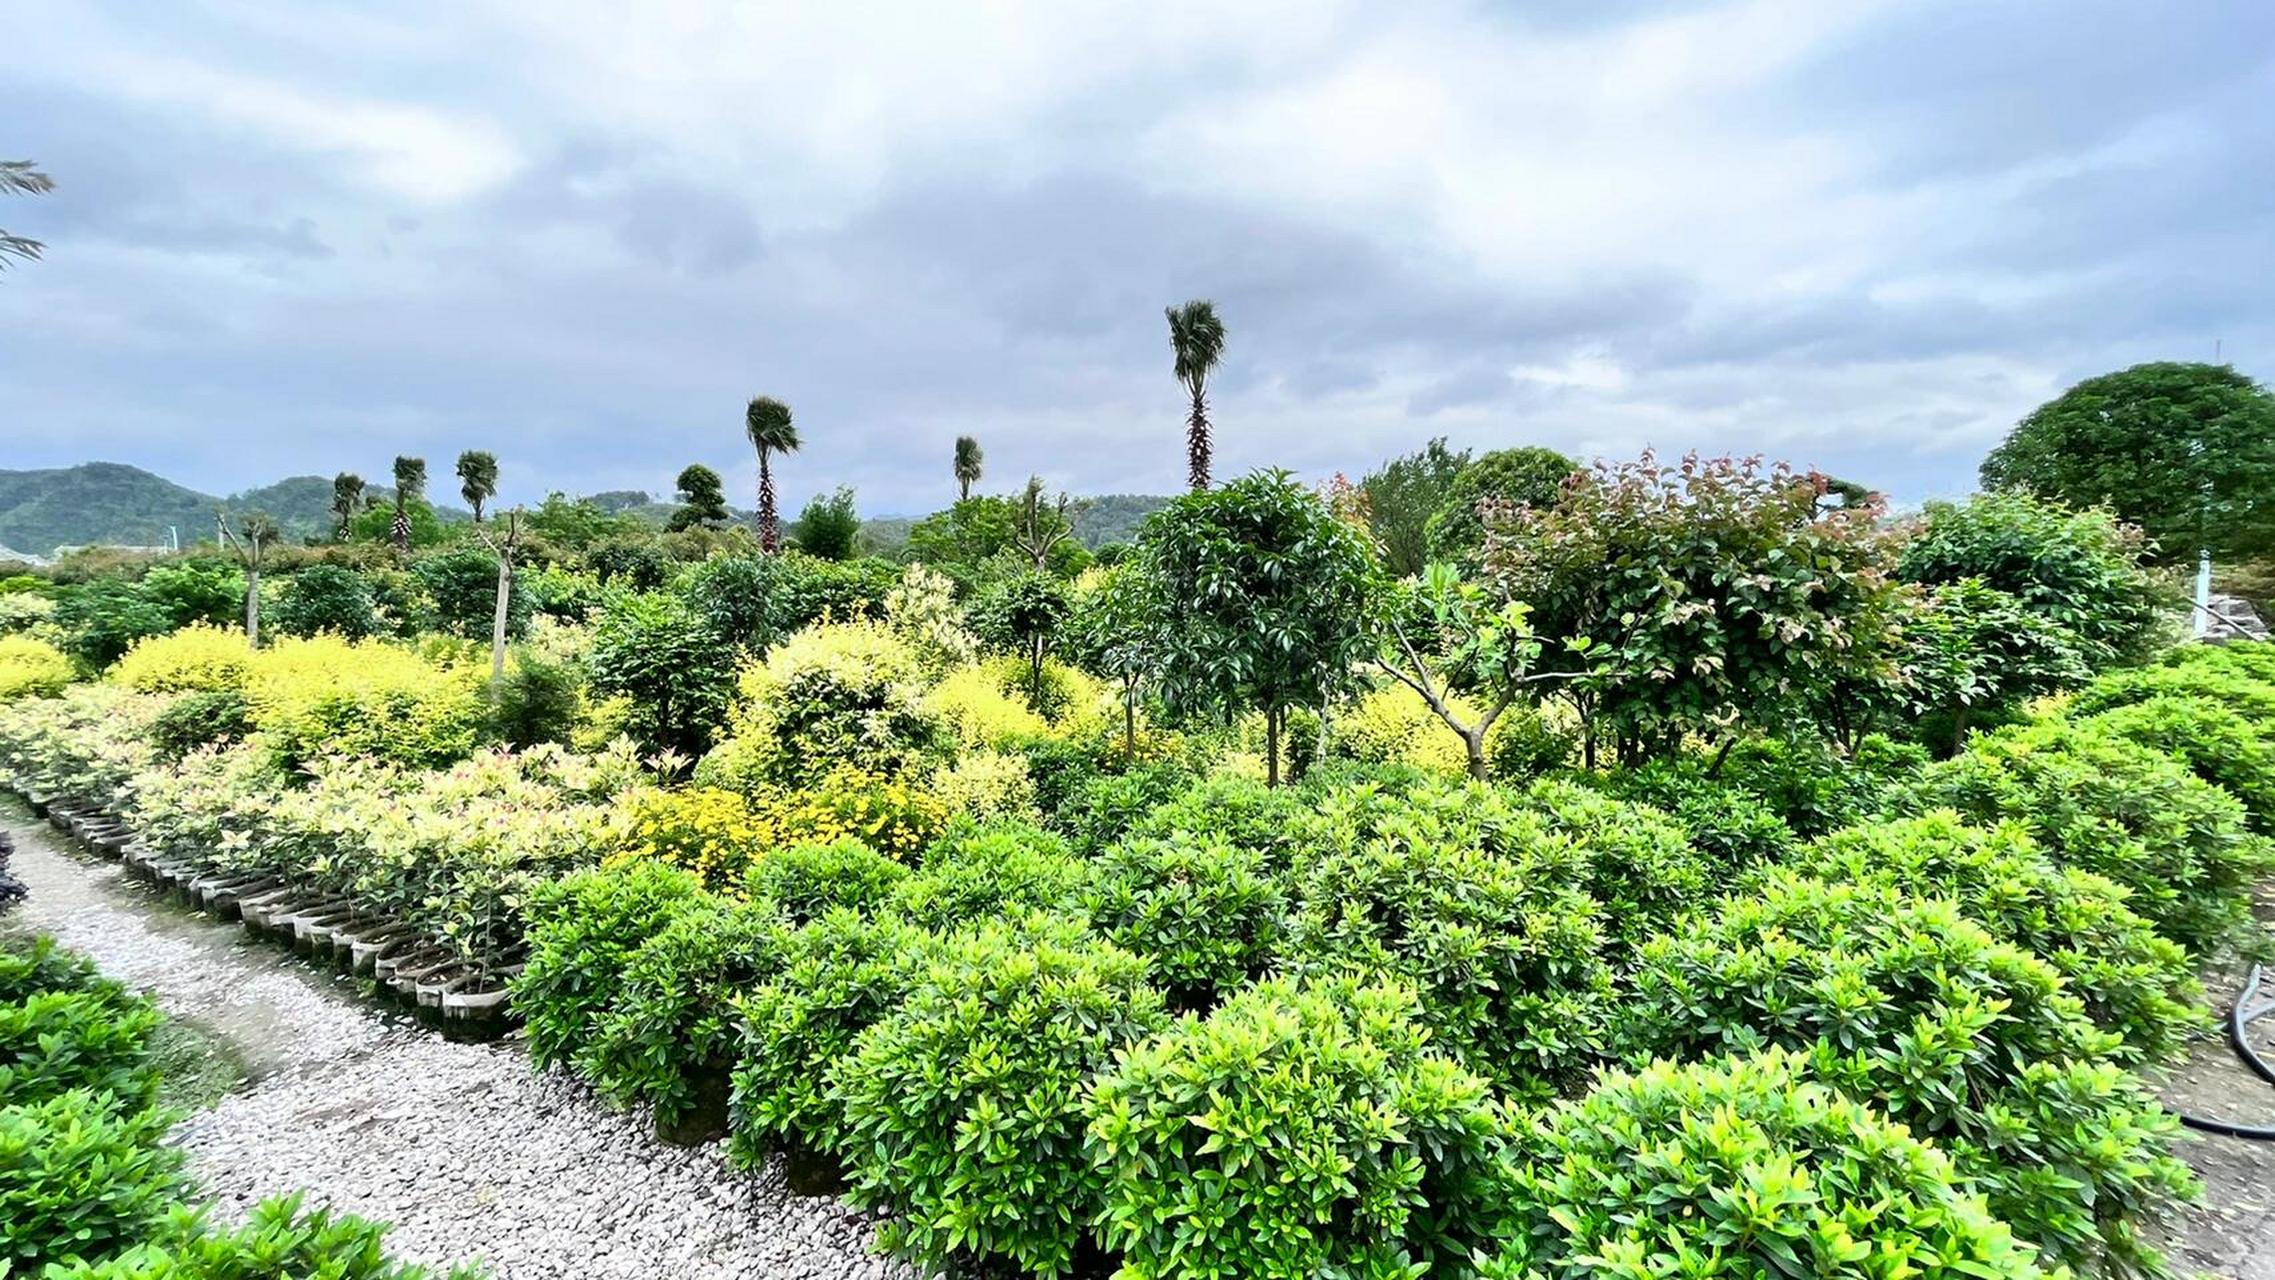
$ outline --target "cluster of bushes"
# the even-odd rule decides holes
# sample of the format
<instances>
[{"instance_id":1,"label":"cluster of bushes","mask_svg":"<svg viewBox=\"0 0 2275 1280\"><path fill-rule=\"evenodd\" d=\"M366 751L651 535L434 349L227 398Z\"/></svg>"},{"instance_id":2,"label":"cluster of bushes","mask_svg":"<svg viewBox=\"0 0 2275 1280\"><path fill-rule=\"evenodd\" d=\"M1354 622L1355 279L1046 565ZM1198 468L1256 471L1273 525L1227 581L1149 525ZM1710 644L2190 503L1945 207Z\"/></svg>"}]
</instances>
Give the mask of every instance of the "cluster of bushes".
<instances>
[{"instance_id":1,"label":"cluster of bushes","mask_svg":"<svg viewBox=\"0 0 2275 1280\"><path fill-rule=\"evenodd\" d=\"M390 1262L381 1249L384 1226L323 1210L304 1211L297 1196L263 1203L236 1231L210 1226L204 1210L192 1207L180 1152L162 1141L176 1114L160 1101L162 1082L152 1045L163 1020L152 1003L99 976L90 964L40 939L27 943L0 940L0 1273L77 1280L235 1280L240 1277L324 1275L342 1280L421 1280L426 1270Z\"/></svg>"}]
</instances>

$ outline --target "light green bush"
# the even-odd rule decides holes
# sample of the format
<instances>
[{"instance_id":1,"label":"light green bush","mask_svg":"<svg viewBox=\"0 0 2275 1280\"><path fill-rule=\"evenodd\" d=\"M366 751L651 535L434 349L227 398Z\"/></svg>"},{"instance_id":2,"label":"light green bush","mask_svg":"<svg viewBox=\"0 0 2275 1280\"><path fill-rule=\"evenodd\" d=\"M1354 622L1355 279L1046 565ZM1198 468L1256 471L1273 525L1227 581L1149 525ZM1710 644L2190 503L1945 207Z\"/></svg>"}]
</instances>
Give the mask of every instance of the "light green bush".
<instances>
[{"instance_id":1,"label":"light green bush","mask_svg":"<svg viewBox=\"0 0 2275 1280\"><path fill-rule=\"evenodd\" d=\"M1181 833L1164 837L1136 837L1109 848L1093 862L1083 905L1095 929L1105 938L1152 961L1154 977L1177 1009L1206 1010L1261 976L1277 957L1286 928L1288 906L1284 886L1265 864L1265 854L1208 836Z\"/></svg>"}]
</instances>

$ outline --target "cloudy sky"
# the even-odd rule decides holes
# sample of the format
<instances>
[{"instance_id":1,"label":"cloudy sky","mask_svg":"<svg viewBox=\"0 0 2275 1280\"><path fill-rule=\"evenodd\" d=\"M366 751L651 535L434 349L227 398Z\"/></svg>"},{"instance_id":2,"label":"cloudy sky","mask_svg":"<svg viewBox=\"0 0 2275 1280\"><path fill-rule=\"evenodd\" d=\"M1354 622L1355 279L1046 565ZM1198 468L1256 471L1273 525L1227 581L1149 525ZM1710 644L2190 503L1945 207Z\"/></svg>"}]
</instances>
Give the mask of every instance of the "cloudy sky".
<instances>
[{"instance_id":1,"label":"cloudy sky","mask_svg":"<svg viewBox=\"0 0 2275 1280\"><path fill-rule=\"evenodd\" d=\"M2020 414L2079 377L2145 359L2225 357L2264 379L2275 369L2275 6L2259 0L1876 3L1865 0L1069 3L938 5L473 0L379 5L277 0L39 3L13 21L0 98L0 158L35 158L59 184L52 196L0 201L0 226L48 241L48 260L0 275L0 468L125 460L213 492L346 468L380 476L395 453L499 452L509 500L624 486L663 491L683 463L710 462L746 495L755 468L740 437L741 402L762 391L792 403L808 447L782 474L786 501L848 482L871 513L930 510L951 493L951 441L975 433L1004 488L1033 471L1075 492L1173 492L1183 476L1181 410L1161 308L1207 295L1231 330L1216 408L1220 475L1266 465L1356 474L1435 435L1478 448L1540 442L1586 457L1661 450L1763 451L1881 485L1905 500L1966 490L1980 456Z\"/></svg>"}]
</instances>

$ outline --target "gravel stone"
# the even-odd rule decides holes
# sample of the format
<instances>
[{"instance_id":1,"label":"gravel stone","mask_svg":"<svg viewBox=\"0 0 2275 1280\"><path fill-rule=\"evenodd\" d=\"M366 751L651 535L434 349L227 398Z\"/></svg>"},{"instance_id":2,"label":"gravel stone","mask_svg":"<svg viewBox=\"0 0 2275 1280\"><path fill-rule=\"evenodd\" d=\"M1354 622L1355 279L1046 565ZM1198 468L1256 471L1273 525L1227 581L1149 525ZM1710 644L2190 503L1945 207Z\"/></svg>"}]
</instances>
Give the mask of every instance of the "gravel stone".
<instances>
[{"instance_id":1,"label":"gravel stone","mask_svg":"<svg viewBox=\"0 0 2275 1280\"><path fill-rule=\"evenodd\" d=\"M305 1189L311 1201L393 1224L388 1248L403 1259L435 1265L479 1260L500 1280L706 1280L732 1277L885 1280L917 1274L872 1252L873 1222L836 1202L791 1194L778 1161L754 1176L729 1167L722 1144L680 1149L656 1142L644 1116L611 1110L564 1073L537 1073L517 1044L462 1044L354 995L345 980L159 898L111 864L71 851L44 829L14 819L15 869L32 893L10 919L91 957L106 973L153 996L169 1013L216 1032L242 1054L249 1080L216 1105L183 1121L172 1134L219 1216L234 1220L263 1198Z\"/></svg>"}]
</instances>

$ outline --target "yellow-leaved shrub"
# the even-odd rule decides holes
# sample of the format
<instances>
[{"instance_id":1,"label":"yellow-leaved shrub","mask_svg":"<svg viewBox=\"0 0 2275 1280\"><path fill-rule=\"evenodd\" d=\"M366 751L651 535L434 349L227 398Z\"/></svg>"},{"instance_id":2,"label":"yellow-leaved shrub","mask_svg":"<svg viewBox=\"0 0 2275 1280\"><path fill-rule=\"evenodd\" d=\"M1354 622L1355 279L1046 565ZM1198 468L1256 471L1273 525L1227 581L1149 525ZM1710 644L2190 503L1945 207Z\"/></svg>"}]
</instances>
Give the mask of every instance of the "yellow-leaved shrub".
<instances>
[{"instance_id":1,"label":"yellow-leaved shrub","mask_svg":"<svg viewBox=\"0 0 2275 1280\"><path fill-rule=\"evenodd\" d=\"M717 751L722 760L708 771L719 784L746 790L760 783L789 784L812 781L842 767L887 777L902 774L946 744L946 735L939 715L926 704L927 680L920 660L904 636L880 621L820 622L792 634L742 674L729 737Z\"/></svg>"},{"instance_id":2,"label":"yellow-leaved shrub","mask_svg":"<svg viewBox=\"0 0 2275 1280\"><path fill-rule=\"evenodd\" d=\"M328 754L368 756L405 764L438 765L461 759L474 749L486 712L483 690L488 672L479 664L449 659L431 660L410 649L381 640L350 641L331 635L284 639L257 655L244 688L253 723L280 759L290 765Z\"/></svg>"},{"instance_id":3,"label":"yellow-leaved shrub","mask_svg":"<svg viewBox=\"0 0 2275 1280\"><path fill-rule=\"evenodd\" d=\"M1466 775L1467 757L1461 738L1434 714L1420 694L1402 683L1389 682L1370 691L1330 724L1330 751L1370 764L1401 764L1443 773ZM1465 723L1474 723L1479 711L1457 696L1450 701Z\"/></svg>"},{"instance_id":4,"label":"yellow-leaved shrub","mask_svg":"<svg viewBox=\"0 0 2275 1280\"><path fill-rule=\"evenodd\" d=\"M968 748L1000 748L1018 739L1043 735L1048 728L1046 721L1029 706L1024 696L1005 691L993 665L969 665L948 673L928 694L927 704L949 724L961 746Z\"/></svg>"},{"instance_id":5,"label":"yellow-leaved shrub","mask_svg":"<svg viewBox=\"0 0 2275 1280\"><path fill-rule=\"evenodd\" d=\"M1040 821L1035 785L1024 757L979 747L960 754L953 764L939 770L931 780L930 789L952 816L967 816L983 822L1005 819Z\"/></svg>"},{"instance_id":6,"label":"yellow-leaved shrub","mask_svg":"<svg viewBox=\"0 0 2275 1280\"><path fill-rule=\"evenodd\" d=\"M204 692L242 688L252 670L255 656L243 632L199 622L169 633L140 639L107 671L108 680L142 692Z\"/></svg>"},{"instance_id":7,"label":"yellow-leaved shrub","mask_svg":"<svg viewBox=\"0 0 2275 1280\"><path fill-rule=\"evenodd\" d=\"M0 703L31 696L51 697L60 693L73 679L74 669L69 657L51 645L26 635L0 635Z\"/></svg>"}]
</instances>

